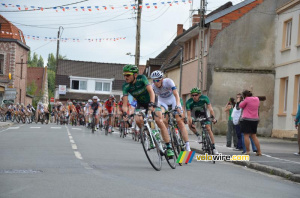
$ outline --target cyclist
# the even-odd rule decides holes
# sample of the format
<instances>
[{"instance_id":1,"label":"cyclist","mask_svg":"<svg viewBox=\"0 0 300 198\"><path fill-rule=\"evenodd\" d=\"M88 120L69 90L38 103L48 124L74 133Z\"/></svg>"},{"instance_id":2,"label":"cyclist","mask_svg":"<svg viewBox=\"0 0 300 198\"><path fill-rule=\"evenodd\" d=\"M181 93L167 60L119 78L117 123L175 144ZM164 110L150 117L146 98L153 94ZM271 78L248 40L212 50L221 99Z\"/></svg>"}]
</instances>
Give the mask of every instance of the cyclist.
<instances>
[{"instance_id":1,"label":"cyclist","mask_svg":"<svg viewBox=\"0 0 300 198\"><path fill-rule=\"evenodd\" d=\"M40 114L43 113L44 113L44 106L41 101L40 103L39 101L37 108L36 118L39 122Z\"/></svg>"},{"instance_id":2,"label":"cyclist","mask_svg":"<svg viewBox=\"0 0 300 198\"><path fill-rule=\"evenodd\" d=\"M186 103L186 108L188 120L188 125L190 129L198 138L198 143L202 142L202 136L198 133L194 124L193 123L193 119L197 118L198 117L203 117L207 118L208 116L207 117L206 106L210 113L212 119L213 117L213 121L214 125L217 121L214 117L214 112L212 106L208 97L204 95L201 94L201 90L197 87L195 88L194 88L190 91L192 98L189 99ZM212 130L211 131L210 121L205 121L205 126L212 141L213 153L215 155L219 153L215 147L215 143L214 136Z\"/></svg>"},{"instance_id":3,"label":"cyclist","mask_svg":"<svg viewBox=\"0 0 300 198\"><path fill-rule=\"evenodd\" d=\"M172 79L168 78L163 78L163 72L156 70L151 73L151 79L153 79L153 82L152 87L156 95L158 95L158 102L162 110L162 113L165 113L167 111L169 106L172 110L177 110L177 114L175 116L177 123L178 126L181 131L183 139L185 142L187 151L190 151L189 139L188 138L188 133L185 127L182 117L183 112L180 101L180 98L177 90L175 84ZM164 119L164 124L165 122L166 127L168 127L168 118L167 115Z\"/></svg>"},{"instance_id":4,"label":"cyclist","mask_svg":"<svg viewBox=\"0 0 300 198\"><path fill-rule=\"evenodd\" d=\"M90 98L84 108L85 117L86 127L88 127L89 119L89 110L91 103L92 105L92 101Z\"/></svg>"},{"instance_id":5,"label":"cyclist","mask_svg":"<svg viewBox=\"0 0 300 198\"><path fill-rule=\"evenodd\" d=\"M167 157L174 157L174 152L171 147L169 134L167 129L163 122L161 109L155 105L155 94L152 87L149 83L147 78L143 75L138 75L139 70L137 66L133 65L125 65L123 68L123 73L126 82L123 85L123 112L124 112L123 116L127 116L126 114L128 106L127 107L128 101L128 96L129 92L135 99L136 97L137 103L136 112L140 111L141 108L148 109L156 113L157 116L154 116L155 121L158 126L161 130L161 132L164 142L166 142L167 150ZM143 125L143 119L139 116L135 116L136 122L140 129Z\"/></svg>"},{"instance_id":6,"label":"cyclist","mask_svg":"<svg viewBox=\"0 0 300 198\"><path fill-rule=\"evenodd\" d=\"M93 96L92 101L94 101L90 104L89 108L90 119L91 117L94 113L95 117L95 123L97 123L95 127L98 129L99 127L99 117L101 110L101 105L98 101L98 97L97 96ZM89 118L89 123L91 122L91 118L90 120Z\"/></svg>"},{"instance_id":7,"label":"cyclist","mask_svg":"<svg viewBox=\"0 0 300 198\"><path fill-rule=\"evenodd\" d=\"M116 108L115 99L114 95L110 95L108 101L107 99L104 105L105 110L104 111L104 117L105 117L109 114L114 114L112 113L116 112ZM109 132L113 131L112 130L112 117L113 116L109 117Z\"/></svg>"},{"instance_id":8,"label":"cyclist","mask_svg":"<svg viewBox=\"0 0 300 198\"><path fill-rule=\"evenodd\" d=\"M117 115L119 123L118 123L119 125L122 118L123 112L122 106L123 108L123 100L122 102L123 96L122 97L121 95L120 100L118 104ZM130 112L130 103L128 103L127 106L128 106L127 113L128 115ZM126 127L128 127L128 123L126 121L125 126Z\"/></svg>"}]
</instances>

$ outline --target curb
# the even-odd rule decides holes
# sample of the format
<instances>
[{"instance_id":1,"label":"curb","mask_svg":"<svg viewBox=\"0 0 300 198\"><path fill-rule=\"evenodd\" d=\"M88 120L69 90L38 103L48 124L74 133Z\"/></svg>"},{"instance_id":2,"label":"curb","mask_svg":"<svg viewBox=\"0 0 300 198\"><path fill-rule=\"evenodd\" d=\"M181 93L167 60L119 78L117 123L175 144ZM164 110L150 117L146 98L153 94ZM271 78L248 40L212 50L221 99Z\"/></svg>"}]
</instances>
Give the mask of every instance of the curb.
<instances>
[{"instance_id":1,"label":"curb","mask_svg":"<svg viewBox=\"0 0 300 198\"><path fill-rule=\"evenodd\" d=\"M295 174L289 171L283 169L277 168L270 166L264 165L257 163L253 162L241 161L232 161L234 162L229 161L227 162L231 163L253 169L259 171L267 173L271 175L275 175L290 180L294 182L300 183L300 174ZM191 148L191 150L196 152L197 153L201 154L205 154L204 151L203 151L199 149ZM225 160L224 162L226 162Z\"/></svg>"},{"instance_id":2,"label":"curb","mask_svg":"<svg viewBox=\"0 0 300 198\"><path fill-rule=\"evenodd\" d=\"M6 128L11 126L15 124L12 122L0 122L5 124L1 125L0 124L0 129Z\"/></svg>"}]
</instances>

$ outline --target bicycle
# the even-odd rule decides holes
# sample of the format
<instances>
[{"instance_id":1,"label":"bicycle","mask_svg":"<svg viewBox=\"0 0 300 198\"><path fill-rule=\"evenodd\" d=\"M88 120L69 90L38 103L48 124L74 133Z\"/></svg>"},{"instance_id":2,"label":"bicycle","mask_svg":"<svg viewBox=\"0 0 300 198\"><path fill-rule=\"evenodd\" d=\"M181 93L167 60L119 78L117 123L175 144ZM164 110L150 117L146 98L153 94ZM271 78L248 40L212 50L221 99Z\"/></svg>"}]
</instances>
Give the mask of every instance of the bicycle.
<instances>
[{"instance_id":1,"label":"bicycle","mask_svg":"<svg viewBox=\"0 0 300 198\"><path fill-rule=\"evenodd\" d=\"M148 110L142 110L134 114L144 117L143 118L144 125L142 128L140 132L140 136L142 145L145 153L148 160L151 165L155 170L160 171L162 166L162 157L164 156L167 162L172 169L176 169L176 157L175 155L171 158L168 157L166 153L167 151L166 146L162 144L162 138L159 130L154 120L153 119L155 115L156 117L155 113L152 113L152 120L148 115ZM155 130L152 130L149 123L153 123L155 127Z\"/></svg>"},{"instance_id":2,"label":"bicycle","mask_svg":"<svg viewBox=\"0 0 300 198\"><path fill-rule=\"evenodd\" d=\"M106 118L104 126L105 131L105 135L108 135L109 127L110 127L109 122L110 117L114 116L113 115L113 113L109 113L108 116L108 118ZM109 133L112 134L112 131Z\"/></svg>"},{"instance_id":3,"label":"bicycle","mask_svg":"<svg viewBox=\"0 0 300 198\"><path fill-rule=\"evenodd\" d=\"M92 115L91 124L90 122L91 126L90 124L92 131L93 134L96 130L95 128L96 126L96 111L94 111Z\"/></svg>"},{"instance_id":4,"label":"bicycle","mask_svg":"<svg viewBox=\"0 0 300 198\"><path fill-rule=\"evenodd\" d=\"M209 155L213 155L213 148L212 144L211 139L205 126L206 125L205 122L208 121L212 121L210 120L212 119L203 117L199 117L194 121L192 122L194 123L199 122L201 127L202 133L202 142L199 142L199 144L202 144L202 150ZM215 164L215 161L212 162Z\"/></svg>"},{"instance_id":5,"label":"bicycle","mask_svg":"<svg viewBox=\"0 0 300 198\"><path fill-rule=\"evenodd\" d=\"M168 115L168 129L171 141L172 147L176 156L177 159L181 152L181 151L185 151L185 144L182 138L181 132L180 132L178 128L177 123L175 116L177 112L177 110L170 110L165 112L165 115ZM179 163L180 166L183 164ZM180 117L182 116L180 115L179 115Z\"/></svg>"}]
</instances>

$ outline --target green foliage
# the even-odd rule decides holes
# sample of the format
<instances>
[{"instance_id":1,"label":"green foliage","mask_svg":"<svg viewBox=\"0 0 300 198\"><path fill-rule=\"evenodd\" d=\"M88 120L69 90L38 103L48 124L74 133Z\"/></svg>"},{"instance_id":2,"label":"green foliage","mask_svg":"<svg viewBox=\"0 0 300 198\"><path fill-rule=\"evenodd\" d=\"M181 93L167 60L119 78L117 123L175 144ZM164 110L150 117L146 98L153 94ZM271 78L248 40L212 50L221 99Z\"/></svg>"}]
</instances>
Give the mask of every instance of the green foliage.
<instances>
[{"instance_id":1,"label":"green foliage","mask_svg":"<svg viewBox=\"0 0 300 198\"><path fill-rule=\"evenodd\" d=\"M34 96L37 89L38 88L34 79L31 84L27 86L27 91L26 92L30 95Z\"/></svg>"},{"instance_id":2,"label":"green foliage","mask_svg":"<svg viewBox=\"0 0 300 198\"><path fill-rule=\"evenodd\" d=\"M53 53L50 53L48 56L48 60L47 67L48 65L48 70L56 71L56 58Z\"/></svg>"},{"instance_id":3,"label":"green foliage","mask_svg":"<svg viewBox=\"0 0 300 198\"><path fill-rule=\"evenodd\" d=\"M37 63L37 67L44 67L44 61L41 55L40 55L39 59Z\"/></svg>"},{"instance_id":4,"label":"green foliage","mask_svg":"<svg viewBox=\"0 0 300 198\"><path fill-rule=\"evenodd\" d=\"M48 77L48 92L49 98L54 97L55 85L55 71L49 70L47 71Z\"/></svg>"}]
</instances>

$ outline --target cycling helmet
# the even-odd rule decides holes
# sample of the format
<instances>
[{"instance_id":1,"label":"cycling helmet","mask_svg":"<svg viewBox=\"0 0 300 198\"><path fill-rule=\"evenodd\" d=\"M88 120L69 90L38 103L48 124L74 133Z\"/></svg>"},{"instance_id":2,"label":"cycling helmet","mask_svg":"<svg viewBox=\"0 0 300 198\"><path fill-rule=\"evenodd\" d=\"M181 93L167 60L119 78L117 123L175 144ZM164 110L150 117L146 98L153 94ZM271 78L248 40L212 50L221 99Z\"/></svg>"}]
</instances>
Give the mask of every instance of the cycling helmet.
<instances>
[{"instance_id":1,"label":"cycling helmet","mask_svg":"<svg viewBox=\"0 0 300 198\"><path fill-rule=\"evenodd\" d=\"M163 74L164 75L162 71L156 70L157 71L153 71L151 74L151 79L159 79L163 78Z\"/></svg>"},{"instance_id":2,"label":"cycling helmet","mask_svg":"<svg viewBox=\"0 0 300 198\"><path fill-rule=\"evenodd\" d=\"M98 101L98 97L97 96L93 96L92 100L93 98L93 100L97 99Z\"/></svg>"},{"instance_id":3,"label":"cycling helmet","mask_svg":"<svg viewBox=\"0 0 300 198\"><path fill-rule=\"evenodd\" d=\"M71 102L69 102L69 105L73 105L73 103Z\"/></svg>"},{"instance_id":4,"label":"cycling helmet","mask_svg":"<svg viewBox=\"0 0 300 198\"><path fill-rule=\"evenodd\" d=\"M38 105L42 105L42 102L39 102Z\"/></svg>"},{"instance_id":5,"label":"cycling helmet","mask_svg":"<svg viewBox=\"0 0 300 198\"><path fill-rule=\"evenodd\" d=\"M97 102L100 102L100 99L98 97Z\"/></svg>"},{"instance_id":6,"label":"cycling helmet","mask_svg":"<svg viewBox=\"0 0 300 198\"><path fill-rule=\"evenodd\" d=\"M114 95L111 95L108 97L114 99L115 98Z\"/></svg>"},{"instance_id":7,"label":"cycling helmet","mask_svg":"<svg viewBox=\"0 0 300 198\"><path fill-rule=\"evenodd\" d=\"M137 66L128 64L129 65L125 65L123 68L123 72L127 72L138 73L139 71L138 67Z\"/></svg>"},{"instance_id":8,"label":"cycling helmet","mask_svg":"<svg viewBox=\"0 0 300 198\"><path fill-rule=\"evenodd\" d=\"M193 88L190 92L191 94L196 93L201 94L201 90L197 87Z\"/></svg>"},{"instance_id":9,"label":"cycling helmet","mask_svg":"<svg viewBox=\"0 0 300 198\"><path fill-rule=\"evenodd\" d=\"M93 101L90 99L89 98L88 103L91 103Z\"/></svg>"}]
</instances>

